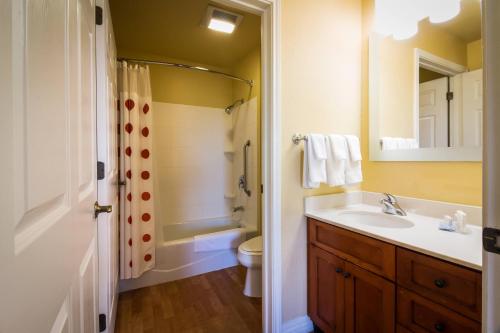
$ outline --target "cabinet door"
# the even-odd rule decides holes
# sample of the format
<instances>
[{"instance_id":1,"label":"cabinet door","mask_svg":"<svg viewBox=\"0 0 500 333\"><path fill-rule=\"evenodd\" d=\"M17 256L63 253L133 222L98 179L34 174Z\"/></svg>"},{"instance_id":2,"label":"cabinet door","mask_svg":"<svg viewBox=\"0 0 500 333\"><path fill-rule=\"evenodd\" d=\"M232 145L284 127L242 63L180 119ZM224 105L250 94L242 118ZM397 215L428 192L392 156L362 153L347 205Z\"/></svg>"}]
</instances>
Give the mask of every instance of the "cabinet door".
<instances>
[{"instance_id":1,"label":"cabinet door","mask_svg":"<svg viewBox=\"0 0 500 333\"><path fill-rule=\"evenodd\" d=\"M346 321L345 323L346 333L363 333L367 332L374 333L390 333L395 331L395 285L391 282L368 271L347 262L345 264L345 291Z\"/></svg>"},{"instance_id":2,"label":"cabinet door","mask_svg":"<svg viewBox=\"0 0 500 333\"><path fill-rule=\"evenodd\" d=\"M337 333L344 332L344 278L342 274L344 270L344 261L336 256L311 245L309 247L308 270L308 308L309 316L318 327L325 333Z\"/></svg>"}]
</instances>

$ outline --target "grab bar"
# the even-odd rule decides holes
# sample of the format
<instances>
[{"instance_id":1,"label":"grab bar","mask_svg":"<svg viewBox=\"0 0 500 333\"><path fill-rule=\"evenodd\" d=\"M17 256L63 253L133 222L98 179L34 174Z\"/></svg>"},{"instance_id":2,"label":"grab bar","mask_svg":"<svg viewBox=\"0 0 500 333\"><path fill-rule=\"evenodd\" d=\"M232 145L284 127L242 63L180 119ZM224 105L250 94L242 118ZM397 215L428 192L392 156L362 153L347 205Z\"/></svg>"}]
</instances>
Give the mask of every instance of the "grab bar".
<instances>
[{"instance_id":1,"label":"grab bar","mask_svg":"<svg viewBox=\"0 0 500 333\"><path fill-rule=\"evenodd\" d=\"M244 159L243 164L244 164L243 168L244 174L240 177L239 182L239 186L247 195L249 197L251 196L251 192L248 188L248 179L247 168L248 154L248 150L251 144L249 139L245 144L243 148L243 157Z\"/></svg>"}]
</instances>

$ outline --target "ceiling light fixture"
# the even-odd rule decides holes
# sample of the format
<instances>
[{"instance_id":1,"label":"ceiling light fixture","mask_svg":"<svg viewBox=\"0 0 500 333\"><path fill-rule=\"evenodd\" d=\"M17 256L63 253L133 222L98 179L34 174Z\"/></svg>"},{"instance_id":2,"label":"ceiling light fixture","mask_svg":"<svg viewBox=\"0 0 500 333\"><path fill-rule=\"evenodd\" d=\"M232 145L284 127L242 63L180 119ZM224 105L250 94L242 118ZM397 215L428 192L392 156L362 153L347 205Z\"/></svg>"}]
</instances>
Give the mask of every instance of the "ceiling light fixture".
<instances>
[{"instance_id":1,"label":"ceiling light fixture","mask_svg":"<svg viewBox=\"0 0 500 333\"><path fill-rule=\"evenodd\" d=\"M212 6L208 6L205 18L202 25L212 30L230 34L233 33L236 28L241 22L243 18L242 15L231 12L218 8Z\"/></svg>"},{"instance_id":2,"label":"ceiling light fixture","mask_svg":"<svg viewBox=\"0 0 500 333\"><path fill-rule=\"evenodd\" d=\"M231 33L233 32L235 28L235 24L232 22L230 22L214 18L211 18L210 22L209 23L208 28L213 30L222 32L227 33Z\"/></svg>"}]
</instances>

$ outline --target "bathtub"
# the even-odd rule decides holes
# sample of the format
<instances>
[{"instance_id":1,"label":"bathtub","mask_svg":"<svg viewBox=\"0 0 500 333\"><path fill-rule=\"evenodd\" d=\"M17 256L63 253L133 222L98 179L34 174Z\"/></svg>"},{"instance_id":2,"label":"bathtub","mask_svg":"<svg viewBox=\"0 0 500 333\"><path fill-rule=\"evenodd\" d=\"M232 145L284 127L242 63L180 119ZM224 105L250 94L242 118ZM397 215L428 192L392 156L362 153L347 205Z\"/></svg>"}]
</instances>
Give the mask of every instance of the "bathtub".
<instances>
[{"instance_id":1,"label":"bathtub","mask_svg":"<svg viewBox=\"0 0 500 333\"><path fill-rule=\"evenodd\" d=\"M194 240L194 236L199 235L204 235L238 228L242 228L246 239L256 236L256 230L245 228L243 223L235 222L228 218L220 218L218 219L210 219L184 223L171 224L163 226L162 242L156 246L156 257L155 268L143 274L140 278L124 280L120 280L120 291L125 291L144 287L167 282L201 274L234 266L238 264L237 255L237 249L229 249L204 252L195 252Z\"/></svg>"}]
</instances>

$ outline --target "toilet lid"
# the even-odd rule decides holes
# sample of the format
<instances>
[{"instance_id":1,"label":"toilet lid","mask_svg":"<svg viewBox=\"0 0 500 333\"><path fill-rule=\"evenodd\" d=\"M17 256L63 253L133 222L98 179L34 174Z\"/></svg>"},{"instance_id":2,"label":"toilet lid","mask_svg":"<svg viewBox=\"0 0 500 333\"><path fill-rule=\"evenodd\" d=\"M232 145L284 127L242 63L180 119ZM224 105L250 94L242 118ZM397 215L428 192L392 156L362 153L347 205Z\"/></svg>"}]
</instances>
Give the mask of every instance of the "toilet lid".
<instances>
[{"instance_id":1,"label":"toilet lid","mask_svg":"<svg viewBox=\"0 0 500 333\"><path fill-rule=\"evenodd\" d=\"M240 250L247 252L262 252L262 236L258 236L244 242L239 246Z\"/></svg>"}]
</instances>

